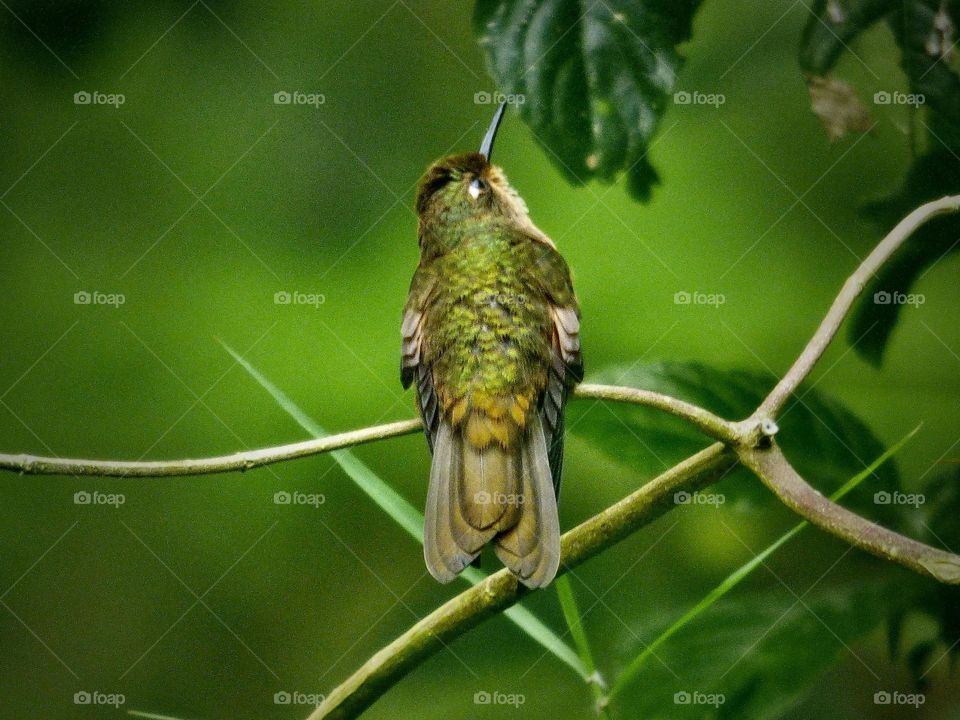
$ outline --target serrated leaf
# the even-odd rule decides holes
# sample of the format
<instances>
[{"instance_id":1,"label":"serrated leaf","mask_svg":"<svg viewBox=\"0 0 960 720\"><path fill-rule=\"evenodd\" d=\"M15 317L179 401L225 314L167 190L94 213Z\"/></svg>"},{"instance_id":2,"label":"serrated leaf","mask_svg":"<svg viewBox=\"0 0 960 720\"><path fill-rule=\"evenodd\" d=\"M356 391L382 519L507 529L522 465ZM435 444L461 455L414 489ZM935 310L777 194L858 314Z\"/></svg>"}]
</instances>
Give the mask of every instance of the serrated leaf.
<instances>
[{"instance_id":1,"label":"serrated leaf","mask_svg":"<svg viewBox=\"0 0 960 720\"><path fill-rule=\"evenodd\" d=\"M673 91L681 59L676 47L690 36L693 17L700 0L605 0L477 0L474 23L482 46L486 49L490 72L500 91L524 98L519 111L558 168L571 182L580 183L595 178L612 182L619 173L626 173L630 191L636 198L647 199L658 176L645 156L669 94Z\"/></svg>"}]
</instances>

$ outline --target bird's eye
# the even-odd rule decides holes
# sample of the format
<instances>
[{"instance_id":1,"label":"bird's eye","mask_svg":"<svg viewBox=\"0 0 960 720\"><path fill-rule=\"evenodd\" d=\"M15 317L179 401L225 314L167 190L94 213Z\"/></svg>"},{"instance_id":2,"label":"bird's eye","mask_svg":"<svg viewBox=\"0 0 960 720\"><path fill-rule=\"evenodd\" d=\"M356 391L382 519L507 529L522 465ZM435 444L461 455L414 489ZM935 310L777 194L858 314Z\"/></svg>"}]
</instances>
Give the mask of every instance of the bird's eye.
<instances>
[{"instance_id":1,"label":"bird's eye","mask_svg":"<svg viewBox=\"0 0 960 720\"><path fill-rule=\"evenodd\" d=\"M471 182L468 188L469 193L473 199L477 199L482 194L487 191L488 187L487 183L482 178L474 178Z\"/></svg>"}]
</instances>

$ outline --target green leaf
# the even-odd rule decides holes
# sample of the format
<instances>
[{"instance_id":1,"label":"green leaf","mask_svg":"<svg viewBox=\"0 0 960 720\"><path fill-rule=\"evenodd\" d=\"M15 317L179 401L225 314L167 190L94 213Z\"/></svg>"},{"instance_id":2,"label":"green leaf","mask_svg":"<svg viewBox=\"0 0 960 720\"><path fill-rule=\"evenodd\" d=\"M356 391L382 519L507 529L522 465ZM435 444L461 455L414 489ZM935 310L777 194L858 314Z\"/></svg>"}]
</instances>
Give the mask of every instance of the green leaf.
<instances>
[{"instance_id":1,"label":"green leaf","mask_svg":"<svg viewBox=\"0 0 960 720\"><path fill-rule=\"evenodd\" d=\"M845 408L814 390L808 393L802 386L799 392L800 402L791 401L779 419L778 442L801 474L824 492L829 493L862 468L868 460L881 454L884 448L865 424ZM708 440L688 423L659 411L637 406L608 403L601 407L587 403L573 403L568 410L568 427L614 459L647 475L653 475L704 447ZM768 374L736 370L718 370L696 363L667 362L626 368L611 368L591 377L591 381L623 385L661 392L700 405L723 417L737 419L749 417L776 381ZM878 469L871 493L856 493L850 500L854 508L868 508L870 516L895 528L899 521L890 506L877 506L872 502L872 491L899 488L899 475L894 464ZM747 506L770 499L771 495L762 485L745 476L746 471L738 471L721 485L727 498Z\"/></svg>"},{"instance_id":2,"label":"green leaf","mask_svg":"<svg viewBox=\"0 0 960 720\"><path fill-rule=\"evenodd\" d=\"M953 669L960 655L960 587L942 584L928 578L909 573L897 587L893 600L895 605L889 619L890 650L893 656L902 656L917 688L922 688L932 679L928 671L934 663L946 665ZM960 548L960 465L939 474L923 489L923 503L919 505L917 526L919 539L933 546L956 551ZM909 615L920 615L932 621L934 630L923 637L912 637L910 647L900 648L901 626Z\"/></svg>"},{"instance_id":3,"label":"green leaf","mask_svg":"<svg viewBox=\"0 0 960 720\"><path fill-rule=\"evenodd\" d=\"M810 6L810 16L803 30L799 54L801 67L808 73L823 76L830 72L841 55L855 38L882 17L891 12L896 4L895 0L818 0Z\"/></svg>"},{"instance_id":4,"label":"green leaf","mask_svg":"<svg viewBox=\"0 0 960 720\"><path fill-rule=\"evenodd\" d=\"M739 584L778 550L810 524L806 521L802 521L749 561L733 572L723 581L706 595L703 599L671 625L641 651L624 669L617 677L611 690L606 699L611 700L620 693L634 680L651 657L655 657L657 652L664 643L700 616L724 596ZM919 425L859 473L850 479L831 496L831 500L839 501L866 479L898 452L919 430Z\"/></svg>"},{"instance_id":5,"label":"green leaf","mask_svg":"<svg viewBox=\"0 0 960 720\"><path fill-rule=\"evenodd\" d=\"M337 450L329 453L350 478L386 513L421 545L423 540L423 515L349 450ZM591 674L584 665L576 652L528 610L519 606L513 606L505 611L506 616L531 637L586 680ZM223 342L221 344L240 366L244 368L299 425L315 437L323 437L328 433L298 406L279 388L264 376L243 357ZM480 582L489 575L474 568L468 568L459 576L474 585Z\"/></svg>"},{"instance_id":6,"label":"green leaf","mask_svg":"<svg viewBox=\"0 0 960 720\"><path fill-rule=\"evenodd\" d=\"M960 78L951 66L950 53L954 52L960 18L960 3L955 0L907 0L895 3L895 11L890 18L890 25L901 48L901 63L910 81L911 91L923 95L926 103L953 125L960 125Z\"/></svg>"},{"instance_id":7,"label":"green leaf","mask_svg":"<svg viewBox=\"0 0 960 720\"><path fill-rule=\"evenodd\" d=\"M926 202L960 190L960 78L950 58L955 53L960 23L960 0L817 0L804 30L800 50L800 64L806 72L819 76L828 75L855 37L885 16L901 51L901 62L914 96L921 97L920 105L912 109L911 123L921 123L927 137L928 152L915 159L899 194L866 207L863 213L875 221L879 232L886 233L911 210ZM848 336L860 357L879 367L896 324L913 303L906 302L915 283L941 258L960 249L960 218L944 216L922 227L879 273L857 305ZM927 122L919 116L921 105L930 108ZM893 88L879 91L889 99Z\"/></svg>"},{"instance_id":8,"label":"green leaf","mask_svg":"<svg viewBox=\"0 0 960 720\"><path fill-rule=\"evenodd\" d=\"M582 618L568 574L556 578L555 585L562 611L570 633L573 638L583 665L590 673L589 681L595 700L599 703L603 695L605 688L603 679L597 670L588 638L582 622ZM606 717L606 711L598 706L598 710L601 717Z\"/></svg>"},{"instance_id":9,"label":"green leaf","mask_svg":"<svg viewBox=\"0 0 960 720\"><path fill-rule=\"evenodd\" d=\"M625 171L632 195L645 201L658 178L645 156L682 62L676 46L690 37L693 18L700 0L606 0L477 0L474 21L480 44L486 49L490 73L500 91L524 98L519 112L562 173L574 184L597 178L610 182Z\"/></svg>"},{"instance_id":10,"label":"green leaf","mask_svg":"<svg viewBox=\"0 0 960 720\"><path fill-rule=\"evenodd\" d=\"M876 366L880 365L898 319L916 307L915 303L907 303L914 284L935 264L948 255L960 251L960 215L947 215L932 220L919 229L877 274L856 306L848 337L859 355ZM888 231L901 219L921 204L948 194L960 193L960 160L949 150L941 147L915 160L903 186L897 195L867 206L864 210L882 232Z\"/></svg>"},{"instance_id":11,"label":"green leaf","mask_svg":"<svg viewBox=\"0 0 960 720\"><path fill-rule=\"evenodd\" d=\"M586 633L583 626L581 617L569 578L564 575L557 578L556 587L561 607L570 632L573 638L585 667L592 673L595 669L595 665Z\"/></svg>"},{"instance_id":12,"label":"green leaf","mask_svg":"<svg viewBox=\"0 0 960 720\"><path fill-rule=\"evenodd\" d=\"M897 195L867 207L864 212L878 222L880 232L886 232L907 213L925 202L960 191L960 77L955 70L950 55L954 53L960 19L960 1L909 0L896 3L888 21L901 49L901 64L909 80L912 94L923 96L924 104L930 108L929 119L923 125L927 135L928 152L915 159L901 190ZM856 345L857 353L877 367L881 364L895 325L911 305L896 300L909 298L912 287L940 259L960 249L960 217L949 216L936 219L921 228L881 271L857 306L850 332L851 342L862 338ZM891 300L878 304L878 299Z\"/></svg>"},{"instance_id":13,"label":"green leaf","mask_svg":"<svg viewBox=\"0 0 960 720\"><path fill-rule=\"evenodd\" d=\"M733 718L737 720L773 720L789 710L814 686L818 678L848 652L844 647L875 629L882 620L887 604L884 578L868 578L849 582L817 585L798 602L787 588L738 594L718 601L696 623L685 628L657 651L658 662L650 662L616 704L630 709L629 717L674 719ZM678 702L677 693L723 694L723 702L717 706ZM655 620L636 631L643 637L658 627ZM806 588L795 589L800 596Z\"/></svg>"}]
</instances>

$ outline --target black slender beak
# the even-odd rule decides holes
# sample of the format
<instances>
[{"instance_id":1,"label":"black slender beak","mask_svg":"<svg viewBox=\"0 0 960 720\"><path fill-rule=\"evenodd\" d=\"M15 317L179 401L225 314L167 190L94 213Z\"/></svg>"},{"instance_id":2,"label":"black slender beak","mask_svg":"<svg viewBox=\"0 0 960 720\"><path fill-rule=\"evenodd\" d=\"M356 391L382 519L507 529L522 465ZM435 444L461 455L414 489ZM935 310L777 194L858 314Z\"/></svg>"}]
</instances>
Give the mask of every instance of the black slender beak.
<instances>
[{"instance_id":1,"label":"black slender beak","mask_svg":"<svg viewBox=\"0 0 960 720\"><path fill-rule=\"evenodd\" d=\"M504 101L499 106L492 120L480 147L479 152L489 163L491 160L492 147L499 127L502 120L505 108L507 103Z\"/></svg>"}]
</instances>

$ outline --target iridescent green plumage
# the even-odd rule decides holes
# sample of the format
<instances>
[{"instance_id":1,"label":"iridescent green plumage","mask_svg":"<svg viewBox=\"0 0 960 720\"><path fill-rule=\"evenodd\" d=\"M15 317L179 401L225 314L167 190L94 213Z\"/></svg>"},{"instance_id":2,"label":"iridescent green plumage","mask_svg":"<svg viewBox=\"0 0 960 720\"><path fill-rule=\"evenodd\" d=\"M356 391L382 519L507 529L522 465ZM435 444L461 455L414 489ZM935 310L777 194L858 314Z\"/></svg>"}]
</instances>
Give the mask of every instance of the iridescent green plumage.
<instances>
[{"instance_id":1,"label":"iridescent green plumage","mask_svg":"<svg viewBox=\"0 0 960 720\"><path fill-rule=\"evenodd\" d=\"M426 512L425 555L429 571L444 582L452 578L492 540L499 557L529 586L542 586L554 578L559 560L559 530L556 508L563 448L563 407L569 390L583 376L579 350L579 313L566 264L549 239L530 222L525 205L499 170L478 152L445 158L430 167L419 185L417 201L421 255L404 312L402 379L406 386L416 381L419 404L434 457Z\"/></svg>"}]
</instances>

